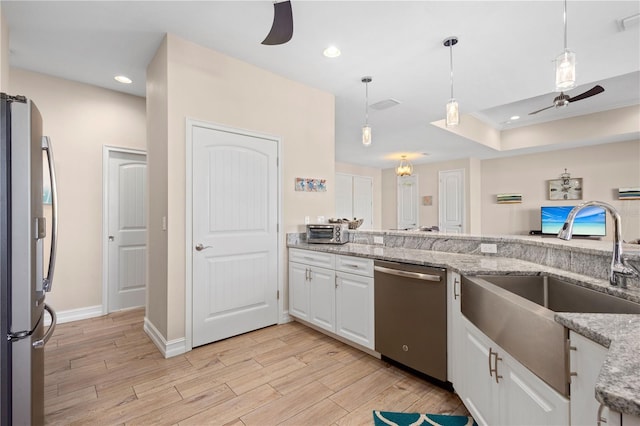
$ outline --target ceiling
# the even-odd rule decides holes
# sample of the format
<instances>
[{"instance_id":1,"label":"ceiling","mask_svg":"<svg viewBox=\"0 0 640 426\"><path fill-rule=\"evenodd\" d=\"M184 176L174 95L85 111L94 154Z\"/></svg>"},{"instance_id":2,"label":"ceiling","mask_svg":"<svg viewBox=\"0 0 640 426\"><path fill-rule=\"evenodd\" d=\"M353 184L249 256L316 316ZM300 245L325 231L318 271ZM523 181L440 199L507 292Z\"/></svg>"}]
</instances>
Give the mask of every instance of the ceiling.
<instances>
[{"instance_id":1,"label":"ceiling","mask_svg":"<svg viewBox=\"0 0 640 426\"><path fill-rule=\"evenodd\" d=\"M499 130L640 103L640 19L629 20L623 31L619 20L640 13L640 1L570 0L568 4L568 47L576 52L578 87L567 93L572 97L600 82L606 92L561 109L551 109L530 117L527 113L552 104L554 76L552 60L563 50L563 1L324 1L292 0L294 31L292 41L280 46L265 46L260 43L272 27L273 7L272 1L0 1L10 32L10 62L13 66L141 96L145 96L145 69L167 32L253 64L283 76L336 95L336 161L384 168L394 166L401 154L409 154L415 164L469 157L489 158L501 155L497 151L429 124L444 118L444 107L450 95L449 49L441 44L446 37L456 35L460 41L453 49L455 95L462 114L471 114ZM369 104L392 98L401 103L385 110L369 109L369 122L373 130L373 146L363 147L359 139L365 111L363 76L373 76L369 88ZM343 54L334 60L323 57L322 50L330 44L338 45ZM116 74L125 74L135 81L125 86L112 80ZM517 122L507 123L514 113L523 117Z\"/></svg>"}]
</instances>

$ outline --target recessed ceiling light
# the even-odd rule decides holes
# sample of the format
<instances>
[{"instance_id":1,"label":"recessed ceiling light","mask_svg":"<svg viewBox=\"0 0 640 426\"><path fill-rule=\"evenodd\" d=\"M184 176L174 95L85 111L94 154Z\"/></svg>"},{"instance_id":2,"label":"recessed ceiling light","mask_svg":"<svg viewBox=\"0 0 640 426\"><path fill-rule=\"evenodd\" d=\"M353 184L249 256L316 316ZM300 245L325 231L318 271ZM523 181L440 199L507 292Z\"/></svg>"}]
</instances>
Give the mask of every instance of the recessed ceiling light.
<instances>
[{"instance_id":1,"label":"recessed ceiling light","mask_svg":"<svg viewBox=\"0 0 640 426\"><path fill-rule=\"evenodd\" d=\"M331 58L335 58L341 55L341 51L337 47L332 45L324 49L323 54L326 57Z\"/></svg>"},{"instance_id":2,"label":"recessed ceiling light","mask_svg":"<svg viewBox=\"0 0 640 426\"><path fill-rule=\"evenodd\" d=\"M516 120L520 119L520 116L516 115L512 116L511 115L510 120L514 121L512 120Z\"/></svg>"},{"instance_id":3,"label":"recessed ceiling light","mask_svg":"<svg viewBox=\"0 0 640 426\"><path fill-rule=\"evenodd\" d=\"M118 75L114 77L115 80L121 83L126 84L131 84L132 82L133 81L129 78L123 75Z\"/></svg>"}]
</instances>

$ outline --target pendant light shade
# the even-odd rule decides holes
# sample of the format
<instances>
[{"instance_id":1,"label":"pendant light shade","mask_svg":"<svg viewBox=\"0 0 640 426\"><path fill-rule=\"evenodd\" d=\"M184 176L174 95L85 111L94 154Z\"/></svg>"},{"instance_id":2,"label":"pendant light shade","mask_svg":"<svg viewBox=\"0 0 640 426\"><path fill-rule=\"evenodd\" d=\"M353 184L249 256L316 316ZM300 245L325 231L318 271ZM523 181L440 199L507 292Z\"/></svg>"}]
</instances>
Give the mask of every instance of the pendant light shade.
<instances>
[{"instance_id":1,"label":"pendant light shade","mask_svg":"<svg viewBox=\"0 0 640 426\"><path fill-rule=\"evenodd\" d=\"M370 146L372 142L372 133L371 128L368 123L368 105L369 107L368 98L368 85L372 80L372 76L364 76L361 80L365 85L365 123L362 129L362 144L365 146Z\"/></svg>"},{"instance_id":2,"label":"pendant light shade","mask_svg":"<svg viewBox=\"0 0 640 426\"><path fill-rule=\"evenodd\" d=\"M445 39L443 43L445 47L449 47L450 53L450 76L451 94L450 99L446 106L446 116L445 123L447 127L457 126L459 123L459 109L458 104L454 97L453 80L453 62L452 47L458 43L458 37L452 36Z\"/></svg>"},{"instance_id":3,"label":"pendant light shade","mask_svg":"<svg viewBox=\"0 0 640 426\"><path fill-rule=\"evenodd\" d=\"M576 85L576 54L567 48L567 1L565 0L564 3L564 12L563 16L564 26L564 49L562 53L558 55L555 61L555 91L560 92L574 88Z\"/></svg>"},{"instance_id":4,"label":"pendant light shade","mask_svg":"<svg viewBox=\"0 0 640 426\"><path fill-rule=\"evenodd\" d=\"M413 172L413 167L410 162L406 159L406 155L402 155L401 158L402 158L399 164L396 168L396 175L399 176L411 176Z\"/></svg>"}]
</instances>

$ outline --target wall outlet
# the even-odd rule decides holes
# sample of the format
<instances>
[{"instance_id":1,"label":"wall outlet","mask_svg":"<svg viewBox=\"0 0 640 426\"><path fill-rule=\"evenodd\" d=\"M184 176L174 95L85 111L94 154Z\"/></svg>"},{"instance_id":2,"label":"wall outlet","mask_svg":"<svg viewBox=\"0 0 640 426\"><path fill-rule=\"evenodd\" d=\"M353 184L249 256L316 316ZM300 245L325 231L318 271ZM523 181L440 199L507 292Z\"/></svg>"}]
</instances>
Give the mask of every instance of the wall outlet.
<instances>
[{"instance_id":1,"label":"wall outlet","mask_svg":"<svg viewBox=\"0 0 640 426\"><path fill-rule=\"evenodd\" d=\"M480 246L480 251L483 253L497 254L497 245L495 244L488 244L482 243Z\"/></svg>"},{"instance_id":2,"label":"wall outlet","mask_svg":"<svg viewBox=\"0 0 640 426\"><path fill-rule=\"evenodd\" d=\"M383 236L374 236L374 244L384 244L384 240Z\"/></svg>"},{"instance_id":3,"label":"wall outlet","mask_svg":"<svg viewBox=\"0 0 640 426\"><path fill-rule=\"evenodd\" d=\"M310 218L309 216L305 216L304 220L304 224L306 225L310 223Z\"/></svg>"}]
</instances>

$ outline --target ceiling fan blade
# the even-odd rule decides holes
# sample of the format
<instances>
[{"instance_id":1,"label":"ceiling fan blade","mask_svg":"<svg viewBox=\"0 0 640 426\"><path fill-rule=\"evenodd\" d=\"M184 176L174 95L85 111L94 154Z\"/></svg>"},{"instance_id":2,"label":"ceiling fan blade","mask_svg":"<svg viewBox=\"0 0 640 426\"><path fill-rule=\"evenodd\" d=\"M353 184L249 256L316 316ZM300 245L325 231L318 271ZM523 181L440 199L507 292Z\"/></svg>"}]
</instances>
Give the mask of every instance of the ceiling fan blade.
<instances>
[{"instance_id":1,"label":"ceiling fan blade","mask_svg":"<svg viewBox=\"0 0 640 426\"><path fill-rule=\"evenodd\" d=\"M575 96L568 99L569 102L573 102L581 100L598 94L604 92L605 89L601 86L600 85L596 85L591 89L581 94Z\"/></svg>"},{"instance_id":2,"label":"ceiling fan blade","mask_svg":"<svg viewBox=\"0 0 640 426\"><path fill-rule=\"evenodd\" d=\"M533 115L543 111L554 107L556 105L553 105L546 107L530 113L527 115Z\"/></svg>"},{"instance_id":3,"label":"ceiling fan blade","mask_svg":"<svg viewBox=\"0 0 640 426\"><path fill-rule=\"evenodd\" d=\"M293 30L293 23L291 3L287 0L279 3L274 3L274 18L271 30L262 43L264 45L278 45L286 43L292 38Z\"/></svg>"}]
</instances>

